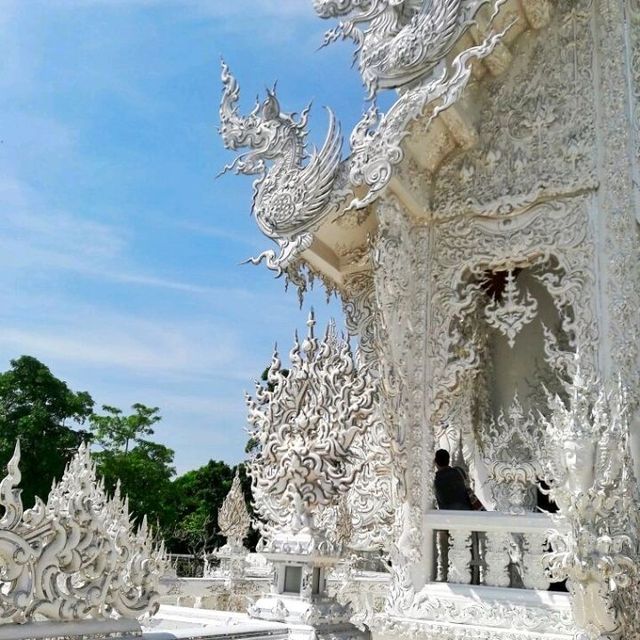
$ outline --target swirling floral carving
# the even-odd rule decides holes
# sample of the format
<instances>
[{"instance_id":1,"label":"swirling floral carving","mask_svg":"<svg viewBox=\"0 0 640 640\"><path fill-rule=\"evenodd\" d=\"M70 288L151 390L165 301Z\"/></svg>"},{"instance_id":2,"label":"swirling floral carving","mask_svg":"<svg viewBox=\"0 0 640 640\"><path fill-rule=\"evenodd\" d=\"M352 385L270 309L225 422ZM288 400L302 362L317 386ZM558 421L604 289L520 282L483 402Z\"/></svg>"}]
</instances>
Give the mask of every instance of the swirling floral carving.
<instances>
[{"instance_id":1,"label":"swirling floral carving","mask_svg":"<svg viewBox=\"0 0 640 640\"><path fill-rule=\"evenodd\" d=\"M362 208L374 202L384 191L392 178L394 169L404 158L402 143L409 132L409 125L420 116L424 118L423 127L427 127L442 112L458 101L470 79L473 61L484 58L491 54L503 38L505 31L489 36L480 44L464 50L455 57L450 67L444 66L439 73L413 88L406 89L386 113L381 114L375 105L368 110L353 130L350 137L351 154L349 169L349 180L354 187L367 187L366 195L352 200L350 208Z\"/></svg>"},{"instance_id":2,"label":"swirling floral carving","mask_svg":"<svg viewBox=\"0 0 640 640\"><path fill-rule=\"evenodd\" d=\"M244 494L242 489L238 472L236 472L231 488L218 512L218 525L222 534L227 537L227 547L243 549L243 540L247 536L251 523L251 519L247 509Z\"/></svg>"},{"instance_id":3,"label":"swirling floral carving","mask_svg":"<svg viewBox=\"0 0 640 640\"><path fill-rule=\"evenodd\" d=\"M483 446L484 456L492 486L496 509L503 512L522 513L535 510L536 502L536 484L542 473L542 467L539 461L539 451L540 433L532 411L525 412L516 396L506 415L501 411L496 420L491 421L483 435Z\"/></svg>"},{"instance_id":4,"label":"swirling floral carving","mask_svg":"<svg viewBox=\"0 0 640 640\"><path fill-rule=\"evenodd\" d=\"M515 344L515 338L524 326L529 323L536 317L538 304L536 300L527 292L520 296L513 269L508 269L507 272L505 289L501 300L493 299L485 308L484 313L487 323L507 337L508 344L512 349Z\"/></svg>"},{"instance_id":5,"label":"swirling floral carving","mask_svg":"<svg viewBox=\"0 0 640 640\"><path fill-rule=\"evenodd\" d=\"M528 31L518 40L518 57L504 74L483 84L476 145L456 154L439 168L434 178L432 210L437 217L453 217L464 211L474 214L508 215L527 202L532 203L542 197L562 196L598 186L596 142L597 103L594 92L593 62L594 40L592 29L592 0L577 0L570 3L553 3L553 17L543 32Z\"/></svg>"},{"instance_id":6,"label":"swirling floral carving","mask_svg":"<svg viewBox=\"0 0 640 640\"><path fill-rule=\"evenodd\" d=\"M473 23L473 18L481 7L491 0L438 0L431 2L419 0L313 0L314 8L321 18L344 18L337 27L325 33L325 45L340 39L350 39L356 44L360 72L370 98L380 89L397 88L424 77L445 57L463 34Z\"/></svg>"}]
</instances>

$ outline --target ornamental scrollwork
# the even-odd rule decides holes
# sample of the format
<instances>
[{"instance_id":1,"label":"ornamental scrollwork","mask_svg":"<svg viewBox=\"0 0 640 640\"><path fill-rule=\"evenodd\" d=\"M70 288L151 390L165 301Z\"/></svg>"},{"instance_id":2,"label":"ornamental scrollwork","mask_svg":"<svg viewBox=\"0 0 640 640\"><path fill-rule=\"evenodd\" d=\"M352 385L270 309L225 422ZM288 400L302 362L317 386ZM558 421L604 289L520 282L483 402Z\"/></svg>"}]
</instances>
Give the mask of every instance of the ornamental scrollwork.
<instances>
[{"instance_id":1,"label":"ornamental scrollwork","mask_svg":"<svg viewBox=\"0 0 640 640\"><path fill-rule=\"evenodd\" d=\"M394 520L398 500L397 493L397 447L390 424L384 417L383 398L378 389L374 411L369 429L354 441L353 446L361 458L365 461L348 494L347 501L353 521L352 547L358 549L381 549L388 545L388 530ZM372 375L379 380L381 375L380 346L377 330L379 316L373 278L370 273L357 273L347 278L342 296L346 325L350 335L358 338L358 351L363 365L368 367Z\"/></svg>"},{"instance_id":2,"label":"ornamental scrollwork","mask_svg":"<svg viewBox=\"0 0 640 640\"><path fill-rule=\"evenodd\" d=\"M524 203L532 203L544 197L560 197L598 186L596 142L597 103L594 97L593 59L594 45L592 0L576 0L569 3L553 2L552 17L544 32L527 31L518 41L518 58L501 76L483 81L482 98L478 103L477 142L472 148L456 153L438 168L434 176L432 210L436 217L454 217L462 213L507 216Z\"/></svg>"},{"instance_id":3,"label":"ornamental scrollwork","mask_svg":"<svg viewBox=\"0 0 640 640\"><path fill-rule=\"evenodd\" d=\"M552 549L545 557L546 565L554 581L567 579L572 598L573 611L577 624L593 638L610 637L606 634L620 634L620 638L635 637L640 631L640 619L635 604L640 594L638 567L640 558L638 501L640 493L633 469L629 443L628 402L620 384L616 389L588 379L578 369L568 392L568 401L556 396L549 399L551 412L548 418L541 418L546 431L545 446L545 480L550 488L549 495L556 503L569 528L563 532L558 530L551 532L549 539Z\"/></svg>"},{"instance_id":4,"label":"ornamental scrollwork","mask_svg":"<svg viewBox=\"0 0 640 640\"><path fill-rule=\"evenodd\" d=\"M265 523L262 533L267 548L273 535L279 532L315 532L314 515L324 508L335 506L338 498L349 490L364 462L353 449L354 440L368 429L375 409L376 385L365 367L358 367L348 341L340 337L330 325L322 339L315 337L315 319L312 312L307 323L308 333L302 341L296 337L289 355L291 364L285 373L278 352L274 353L267 375L267 387L257 384L255 398L247 396L248 420L260 451L250 464L255 510Z\"/></svg>"},{"instance_id":5,"label":"ornamental scrollwork","mask_svg":"<svg viewBox=\"0 0 640 640\"><path fill-rule=\"evenodd\" d=\"M158 611L159 582L167 565L163 546L157 547L144 518L137 530L131 521L126 498L121 498L119 486L112 498L106 495L103 485L97 482L95 466L91 459L88 447L83 444L68 465L59 483L54 483L46 504L38 499L32 509L24 512L18 487L21 478L19 469L20 449L19 443L7 467L8 473L0 485L0 504L6 509L0 524L0 554L3 566L3 588L0 597L0 619L20 623L45 619L57 622L80 620L104 620L117 617L133 619Z\"/></svg>"},{"instance_id":6,"label":"ornamental scrollwork","mask_svg":"<svg viewBox=\"0 0 640 640\"><path fill-rule=\"evenodd\" d=\"M507 412L501 411L496 419L491 421L483 434L482 443L484 457L497 510L512 513L522 513L534 511L536 506L536 483L543 473L539 457L540 430L532 410L525 412L516 394Z\"/></svg>"},{"instance_id":7,"label":"ornamental scrollwork","mask_svg":"<svg viewBox=\"0 0 640 640\"><path fill-rule=\"evenodd\" d=\"M374 104L365 113L353 130L350 137L351 154L349 168L349 181L354 188L366 187L367 191L362 197L357 197L352 200L350 208L360 209L369 205L382 195L392 178L394 169L399 165L405 156L402 143L408 134L410 125L420 117L424 118L423 126L428 127L440 113L449 108L459 100L471 77L473 61L485 58L493 52L508 28L503 31L489 35L479 44L464 50L455 57L450 66L442 62L437 72L415 87L411 87L401 94L388 111L382 114Z\"/></svg>"},{"instance_id":8,"label":"ornamental scrollwork","mask_svg":"<svg viewBox=\"0 0 640 640\"><path fill-rule=\"evenodd\" d=\"M305 108L297 119L295 113L282 113L275 89L267 91L267 97L262 103L258 102L248 116L241 116L238 106L240 87L224 61L221 66L223 91L220 108L220 133L224 146L233 151L248 148L223 170L256 177L253 186L253 214L261 231L278 245L279 253L269 249L249 261L256 265L265 260L267 267L281 275L313 241L313 231L328 214L337 210L342 190L340 186L342 136L333 112L329 110L329 125L325 141L320 152L314 149L310 155L307 142L309 107Z\"/></svg>"}]
</instances>

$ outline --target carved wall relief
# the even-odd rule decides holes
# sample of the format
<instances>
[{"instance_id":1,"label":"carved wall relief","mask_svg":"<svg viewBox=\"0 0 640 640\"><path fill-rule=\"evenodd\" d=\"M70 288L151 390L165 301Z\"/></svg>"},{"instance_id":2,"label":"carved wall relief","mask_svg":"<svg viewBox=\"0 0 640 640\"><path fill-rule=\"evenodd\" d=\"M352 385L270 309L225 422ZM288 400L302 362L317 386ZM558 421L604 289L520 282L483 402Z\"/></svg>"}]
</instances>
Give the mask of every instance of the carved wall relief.
<instances>
[{"instance_id":1,"label":"carved wall relief","mask_svg":"<svg viewBox=\"0 0 640 640\"><path fill-rule=\"evenodd\" d=\"M638 216L634 168L638 162L638 122L632 118L637 114L633 92L637 93L639 71L637 66L639 9L637 0L622 2L594 0L597 22L594 30L598 47L596 83L594 87L601 115L602 125L598 131L600 153L598 157L601 186L599 191L600 227L599 232L603 240L602 276L603 280L603 301L606 311L602 320L608 323L607 337L609 344L606 371L611 376L622 374L631 391L630 402L636 410L640 399L638 355L640 292L640 238L636 221ZM625 51L629 51L631 58L623 56Z\"/></svg>"},{"instance_id":2,"label":"carved wall relief","mask_svg":"<svg viewBox=\"0 0 640 640\"><path fill-rule=\"evenodd\" d=\"M492 420L484 431L482 441L484 459L489 469L490 489L497 510L512 513L523 513L536 510L536 481L543 475L540 457L540 445L542 432L538 427L536 418L530 408L526 413L516 395L508 411L500 411L497 419Z\"/></svg>"},{"instance_id":3,"label":"carved wall relief","mask_svg":"<svg viewBox=\"0 0 640 640\"><path fill-rule=\"evenodd\" d=\"M431 425L444 424L463 378L480 369L480 362L486 361L485 344L477 319L479 298L482 294L482 282L485 272L509 268L540 267L533 272L552 298L561 319L561 328L568 341L568 350L575 351L578 347L588 367L594 367L597 333L593 306L584 301L591 300L594 289L594 254L588 226L587 210L588 198L581 198L543 203L516 217L503 220L476 218L472 221L461 219L439 226L435 231L435 261L437 268L430 311L429 351L433 390L433 402L430 414Z\"/></svg>"},{"instance_id":4,"label":"carved wall relief","mask_svg":"<svg viewBox=\"0 0 640 640\"><path fill-rule=\"evenodd\" d=\"M626 26L629 48L627 56L627 72L630 78L629 110L631 117L632 144L630 161L632 165L632 169L635 203L635 218L640 224L640 0L627 0L625 8L627 17Z\"/></svg>"},{"instance_id":5,"label":"carved wall relief","mask_svg":"<svg viewBox=\"0 0 640 640\"><path fill-rule=\"evenodd\" d=\"M378 314L380 367L383 372L385 419L397 430L399 477L407 500L399 536L403 545L403 561L418 561L422 542L420 514L432 505L432 457L435 446L448 441L453 452L461 443L465 460L472 470L478 455L472 455L479 441L478 430L497 414L490 388L496 373L490 349L490 333L500 336L508 350L509 336L487 325L486 308L497 310L509 300L532 315L533 300L555 308L553 324L545 316L525 323L515 332L516 350L520 332L535 324L541 365L552 380L567 373L568 359L578 349L589 371L595 368L598 332L592 303L595 285L593 270L595 258L588 213L593 197L585 195L574 198L545 202L505 219L466 217L431 226L418 226L411 222L397 199L389 196L378 204L379 231L373 247L374 281ZM488 272L505 273L505 290L514 289L510 294L493 301L483 288ZM395 584L409 580L400 566ZM541 318L550 325L543 331Z\"/></svg>"},{"instance_id":6,"label":"carved wall relief","mask_svg":"<svg viewBox=\"0 0 640 640\"><path fill-rule=\"evenodd\" d=\"M526 32L515 45L514 62L506 73L480 87L484 105L477 121L479 142L473 149L459 153L443 166L434 179L432 211L438 216L449 217L465 209L473 211L492 211L499 215L513 210L519 201L532 202L542 195L567 194L597 185L595 142L596 107L593 97L593 49L591 0L554 3L554 14L549 25L541 32Z\"/></svg>"},{"instance_id":7,"label":"carved wall relief","mask_svg":"<svg viewBox=\"0 0 640 640\"><path fill-rule=\"evenodd\" d=\"M352 447L358 451L357 456L365 461L347 495L347 503L353 522L353 529L350 546L357 549L382 549L390 544L388 530L393 523L398 503L398 473L396 469L398 448L393 427L393 421L385 419L384 397L376 397L375 418L367 431L355 439ZM381 374L380 343L377 337L379 316L377 306L373 276L370 272L363 272L347 277L342 295L346 324L349 334L358 338L358 352L361 363L369 368L372 375L379 379Z\"/></svg>"},{"instance_id":8,"label":"carved wall relief","mask_svg":"<svg viewBox=\"0 0 640 640\"><path fill-rule=\"evenodd\" d=\"M397 431L396 439L398 447L397 460L401 495L409 507L404 510L403 540L411 542L404 549L405 554L419 556L421 541L421 514L432 493L431 483L426 480L433 444L432 435L425 427L425 412L427 387L425 350L428 276L430 265L428 252L429 242L428 229L413 227L396 197L387 196L378 203L377 210L379 225L373 256L375 292L379 314L380 340L380 362L383 379L385 418Z\"/></svg>"}]
</instances>

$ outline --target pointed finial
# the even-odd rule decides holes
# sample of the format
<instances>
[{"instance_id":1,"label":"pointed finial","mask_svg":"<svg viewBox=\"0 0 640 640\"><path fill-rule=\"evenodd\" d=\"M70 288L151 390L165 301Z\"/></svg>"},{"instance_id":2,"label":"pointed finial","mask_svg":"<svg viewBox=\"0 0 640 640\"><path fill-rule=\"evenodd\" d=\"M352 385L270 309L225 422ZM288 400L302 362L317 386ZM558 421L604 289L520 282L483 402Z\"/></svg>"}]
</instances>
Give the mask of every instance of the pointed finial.
<instances>
[{"instance_id":1,"label":"pointed finial","mask_svg":"<svg viewBox=\"0 0 640 640\"><path fill-rule=\"evenodd\" d=\"M311 307L306 324L309 329L308 335L310 339L314 337L314 328L316 323L315 319L315 315L313 307Z\"/></svg>"}]
</instances>

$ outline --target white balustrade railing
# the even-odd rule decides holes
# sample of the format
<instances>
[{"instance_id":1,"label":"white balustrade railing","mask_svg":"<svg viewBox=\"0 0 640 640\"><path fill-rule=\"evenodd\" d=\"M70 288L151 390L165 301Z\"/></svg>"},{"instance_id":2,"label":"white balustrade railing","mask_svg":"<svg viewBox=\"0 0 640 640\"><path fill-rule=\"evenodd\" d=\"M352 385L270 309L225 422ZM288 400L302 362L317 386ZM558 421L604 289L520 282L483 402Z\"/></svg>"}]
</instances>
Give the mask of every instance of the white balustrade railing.
<instances>
[{"instance_id":1,"label":"white balustrade railing","mask_svg":"<svg viewBox=\"0 0 640 640\"><path fill-rule=\"evenodd\" d=\"M431 510L426 513L424 518L427 568L435 580L461 584L478 584L495 587L513 587L544 590L549 588L550 582L544 570L542 557L548 547L547 532L551 529L563 529L563 522L557 518L543 513L534 513L518 515L498 512Z\"/></svg>"}]
</instances>

